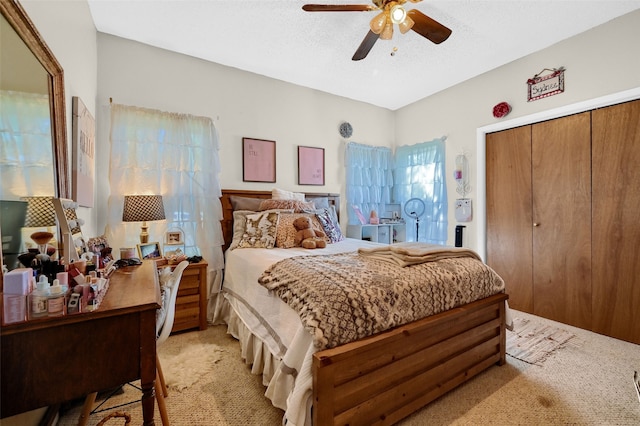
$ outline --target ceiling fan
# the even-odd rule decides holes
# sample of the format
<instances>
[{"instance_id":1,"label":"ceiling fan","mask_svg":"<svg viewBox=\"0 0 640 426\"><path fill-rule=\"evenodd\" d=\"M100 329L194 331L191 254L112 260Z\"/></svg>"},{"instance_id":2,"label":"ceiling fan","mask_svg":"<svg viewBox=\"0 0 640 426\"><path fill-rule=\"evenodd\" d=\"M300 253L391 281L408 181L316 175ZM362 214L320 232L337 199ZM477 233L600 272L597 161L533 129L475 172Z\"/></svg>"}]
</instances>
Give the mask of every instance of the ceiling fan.
<instances>
[{"instance_id":1,"label":"ceiling fan","mask_svg":"<svg viewBox=\"0 0 640 426\"><path fill-rule=\"evenodd\" d=\"M363 5L359 4L345 5L307 4L302 7L307 12L352 12L381 11L370 22L370 29L351 59L355 61L364 59L368 54L378 39L389 40L393 35L393 24L397 25L402 34L412 30L436 44L440 44L448 38L453 31L416 9L406 11L403 6L407 0L372 0L373 5ZM415 4L423 0L408 0Z\"/></svg>"}]
</instances>

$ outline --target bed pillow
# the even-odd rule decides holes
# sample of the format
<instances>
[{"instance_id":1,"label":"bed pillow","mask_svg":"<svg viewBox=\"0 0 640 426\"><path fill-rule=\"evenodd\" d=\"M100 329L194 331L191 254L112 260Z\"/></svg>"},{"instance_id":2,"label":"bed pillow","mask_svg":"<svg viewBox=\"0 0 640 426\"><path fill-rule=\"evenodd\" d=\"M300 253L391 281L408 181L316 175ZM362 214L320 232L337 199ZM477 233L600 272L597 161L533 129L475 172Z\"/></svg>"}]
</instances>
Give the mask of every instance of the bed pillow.
<instances>
[{"instance_id":1,"label":"bed pillow","mask_svg":"<svg viewBox=\"0 0 640 426\"><path fill-rule=\"evenodd\" d=\"M312 230L325 232L324 231L321 224L315 214L307 213L281 213L278 222L276 240L276 247L281 248L291 248L295 247L295 236L297 232L293 224L296 219L302 216L310 217L312 224ZM330 243L329 239L325 238L326 243Z\"/></svg>"},{"instance_id":2,"label":"bed pillow","mask_svg":"<svg viewBox=\"0 0 640 426\"><path fill-rule=\"evenodd\" d=\"M277 226L279 219L279 212L262 212L246 215L245 220L245 228L237 247L240 248L272 248L275 246Z\"/></svg>"},{"instance_id":3,"label":"bed pillow","mask_svg":"<svg viewBox=\"0 0 640 426\"><path fill-rule=\"evenodd\" d=\"M260 210L281 209L290 209L296 212L302 212L305 210L313 209L313 203L309 202L296 200L286 199L274 200L276 199L268 199L262 201L260 205Z\"/></svg>"},{"instance_id":4,"label":"bed pillow","mask_svg":"<svg viewBox=\"0 0 640 426\"><path fill-rule=\"evenodd\" d=\"M236 196L230 196L229 198L232 205L233 211L241 210L248 211L252 211L256 212L259 211L260 204L264 199Z\"/></svg>"},{"instance_id":5,"label":"bed pillow","mask_svg":"<svg viewBox=\"0 0 640 426\"><path fill-rule=\"evenodd\" d=\"M313 197L315 198L310 198L305 201L311 202L314 204L314 208L319 210L320 209L329 208L330 206L328 197Z\"/></svg>"},{"instance_id":6,"label":"bed pillow","mask_svg":"<svg viewBox=\"0 0 640 426\"><path fill-rule=\"evenodd\" d=\"M330 243L335 243L344 240L344 236L341 231L339 224L333 218L331 214L330 209L323 209L315 214L329 240Z\"/></svg>"},{"instance_id":7,"label":"bed pillow","mask_svg":"<svg viewBox=\"0 0 640 426\"><path fill-rule=\"evenodd\" d=\"M283 200L290 200L305 201L305 193L299 193L273 188L272 191L272 199Z\"/></svg>"}]
</instances>

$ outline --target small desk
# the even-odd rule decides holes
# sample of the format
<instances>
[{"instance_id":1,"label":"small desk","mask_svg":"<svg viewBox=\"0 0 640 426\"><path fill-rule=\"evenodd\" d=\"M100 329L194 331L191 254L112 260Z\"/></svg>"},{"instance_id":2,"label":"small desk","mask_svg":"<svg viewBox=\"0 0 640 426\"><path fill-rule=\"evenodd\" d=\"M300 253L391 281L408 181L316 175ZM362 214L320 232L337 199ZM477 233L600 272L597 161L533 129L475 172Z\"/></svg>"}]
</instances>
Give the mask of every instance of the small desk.
<instances>
[{"instance_id":1,"label":"small desk","mask_svg":"<svg viewBox=\"0 0 640 426\"><path fill-rule=\"evenodd\" d=\"M7 417L42 407L82 398L93 392L111 388L139 379L141 379L144 425L154 425L154 384L156 373L156 311L160 305L160 294L155 261L144 261L141 266L123 268L112 274L107 292L99 308L93 312L40 319L0 327L1 367L1 395L0 418Z\"/></svg>"}]
</instances>

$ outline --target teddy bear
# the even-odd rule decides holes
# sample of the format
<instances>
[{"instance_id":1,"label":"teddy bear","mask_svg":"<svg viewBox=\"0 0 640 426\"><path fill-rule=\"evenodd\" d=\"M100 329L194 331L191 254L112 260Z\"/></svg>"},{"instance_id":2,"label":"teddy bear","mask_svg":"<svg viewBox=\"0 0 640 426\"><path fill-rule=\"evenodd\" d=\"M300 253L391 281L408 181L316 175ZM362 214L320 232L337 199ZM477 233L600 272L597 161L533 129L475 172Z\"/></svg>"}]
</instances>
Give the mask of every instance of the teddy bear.
<instances>
[{"instance_id":1,"label":"teddy bear","mask_svg":"<svg viewBox=\"0 0 640 426\"><path fill-rule=\"evenodd\" d=\"M294 220L293 225L297 231L294 240L296 246L300 246L307 249L324 248L326 247L325 232L314 230L312 227L311 218L304 216L305 217L300 217Z\"/></svg>"}]
</instances>

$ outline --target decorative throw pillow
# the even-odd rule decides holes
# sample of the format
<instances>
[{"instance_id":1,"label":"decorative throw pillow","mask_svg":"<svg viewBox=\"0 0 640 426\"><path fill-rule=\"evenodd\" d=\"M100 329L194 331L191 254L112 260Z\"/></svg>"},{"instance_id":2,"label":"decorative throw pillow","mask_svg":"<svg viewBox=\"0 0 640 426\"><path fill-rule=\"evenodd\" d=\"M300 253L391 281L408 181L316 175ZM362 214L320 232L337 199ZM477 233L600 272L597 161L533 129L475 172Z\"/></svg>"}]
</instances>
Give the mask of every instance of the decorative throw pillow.
<instances>
[{"instance_id":1,"label":"decorative throw pillow","mask_svg":"<svg viewBox=\"0 0 640 426\"><path fill-rule=\"evenodd\" d=\"M272 191L272 199L286 200L290 200L305 201L305 193L299 193L273 188Z\"/></svg>"},{"instance_id":2,"label":"decorative throw pillow","mask_svg":"<svg viewBox=\"0 0 640 426\"><path fill-rule=\"evenodd\" d=\"M276 238L276 246L279 248L291 248L295 247L295 236L297 231L293 225L293 223L298 217L305 216L311 218L312 225L312 229L315 230L324 232L323 228L315 214L305 213L281 213L278 223ZM325 238L326 242L330 243L329 239Z\"/></svg>"},{"instance_id":3,"label":"decorative throw pillow","mask_svg":"<svg viewBox=\"0 0 640 426\"><path fill-rule=\"evenodd\" d=\"M287 199L282 199L278 200L272 199L268 199L262 201L260 205L260 210L279 209L291 209L295 212L303 212L304 210L313 209L313 203L303 201Z\"/></svg>"},{"instance_id":4,"label":"decorative throw pillow","mask_svg":"<svg viewBox=\"0 0 640 426\"><path fill-rule=\"evenodd\" d=\"M238 248L239 243L243 236L245 231L246 223L246 217L261 212L246 210L233 211L233 234L232 241L229 247L229 250L234 250L232 249ZM272 212L285 212L292 213L294 210L269 210L261 213Z\"/></svg>"},{"instance_id":5,"label":"decorative throw pillow","mask_svg":"<svg viewBox=\"0 0 640 426\"><path fill-rule=\"evenodd\" d=\"M238 247L238 245L244 233L246 222L246 216L252 214L256 214L256 211L243 210L233 211L233 234L232 241L229 247L229 250L232 250Z\"/></svg>"},{"instance_id":6,"label":"decorative throw pillow","mask_svg":"<svg viewBox=\"0 0 640 426\"><path fill-rule=\"evenodd\" d=\"M272 248L275 246L277 226L279 217L279 212L261 212L246 216L245 229L241 239L238 244L238 248Z\"/></svg>"},{"instance_id":7,"label":"decorative throw pillow","mask_svg":"<svg viewBox=\"0 0 640 426\"><path fill-rule=\"evenodd\" d=\"M324 213L325 210L328 210L330 216L335 225L339 228L339 221L336 210L334 205L332 205L327 208L321 208L309 209L305 209L303 212L305 213L320 214Z\"/></svg>"},{"instance_id":8,"label":"decorative throw pillow","mask_svg":"<svg viewBox=\"0 0 640 426\"><path fill-rule=\"evenodd\" d=\"M334 221L331 214L329 209L324 209L316 214L316 216L322 226L324 231L328 238L330 243L335 243L344 240L344 236L342 233L338 223Z\"/></svg>"}]
</instances>

